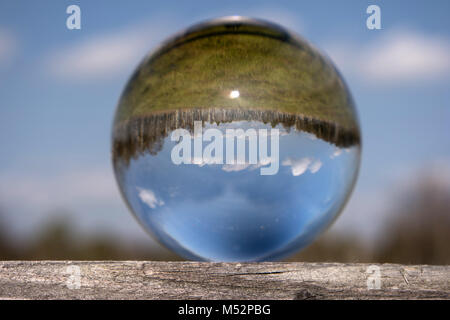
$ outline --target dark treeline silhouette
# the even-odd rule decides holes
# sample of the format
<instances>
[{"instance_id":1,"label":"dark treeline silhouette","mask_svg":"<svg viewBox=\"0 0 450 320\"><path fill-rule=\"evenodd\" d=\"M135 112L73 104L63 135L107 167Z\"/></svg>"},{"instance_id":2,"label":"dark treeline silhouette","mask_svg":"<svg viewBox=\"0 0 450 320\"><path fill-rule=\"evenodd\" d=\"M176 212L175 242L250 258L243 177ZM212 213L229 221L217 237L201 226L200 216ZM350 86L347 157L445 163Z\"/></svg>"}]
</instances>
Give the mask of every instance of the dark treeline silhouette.
<instances>
[{"instance_id":1,"label":"dark treeline silhouette","mask_svg":"<svg viewBox=\"0 0 450 320\"><path fill-rule=\"evenodd\" d=\"M444 188L430 177L422 177L420 185L417 186L417 192L404 195L398 203L402 205L395 208L396 214L392 219L386 229L386 235L380 244L377 254L374 258L381 261L389 261L399 263L430 264L450 264L450 191Z\"/></svg>"},{"instance_id":2,"label":"dark treeline silhouette","mask_svg":"<svg viewBox=\"0 0 450 320\"><path fill-rule=\"evenodd\" d=\"M155 251L154 247L140 243L124 243L113 235L107 233L91 234L87 236L73 230L71 220L64 218L57 218L49 222L38 230L34 236L29 239L18 244L15 243L11 236L7 236L5 226L0 223L0 260L113 260L180 260L181 258L167 250L163 249L159 249Z\"/></svg>"},{"instance_id":3,"label":"dark treeline silhouette","mask_svg":"<svg viewBox=\"0 0 450 320\"><path fill-rule=\"evenodd\" d=\"M391 219L387 220L381 238L369 248L364 245L364 241L355 236L328 232L307 248L284 260L293 261L305 261L360 262L383 263L387 262L409 264L450 264L450 191L443 188L433 180L424 179L414 190L399 198L398 207L392 208L390 213ZM6 233L7 227L0 222L0 260L33 260L56 259L89 260L181 260L181 258L167 250L140 243L136 244L130 243L126 244L112 235L106 233L94 234L90 236L82 235L74 231L69 220L59 219L53 221L38 231L30 240L19 245L15 245L12 236Z\"/></svg>"},{"instance_id":4,"label":"dark treeline silhouette","mask_svg":"<svg viewBox=\"0 0 450 320\"><path fill-rule=\"evenodd\" d=\"M162 149L165 138L174 130L178 128L188 129L192 134L194 126L194 121L200 121L218 124L235 121L257 121L269 124L273 127L280 124L287 130L294 128L299 131L303 131L314 134L315 136L339 147L349 147L360 143L360 135L357 129L352 130L341 127L333 122L329 122L300 115L266 110L232 109L224 109L212 108L210 109L192 109L155 113L149 116L136 118L116 124L113 134L113 152L114 160L120 160L128 164L131 158L135 158L147 152L154 155Z\"/></svg>"},{"instance_id":5,"label":"dark treeline silhouette","mask_svg":"<svg viewBox=\"0 0 450 320\"><path fill-rule=\"evenodd\" d=\"M292 260L307 261L367 262L386 263L384 262L407 264L450 264L450 190L434 178L421 175L420 182L410 191L397 196L396 207L390 209L388 213L389 217L379 239L369 248L364 247L358 239L351 236L339 235L326 235L305 250L290 258Z\"/></svg>"}]
</instances>

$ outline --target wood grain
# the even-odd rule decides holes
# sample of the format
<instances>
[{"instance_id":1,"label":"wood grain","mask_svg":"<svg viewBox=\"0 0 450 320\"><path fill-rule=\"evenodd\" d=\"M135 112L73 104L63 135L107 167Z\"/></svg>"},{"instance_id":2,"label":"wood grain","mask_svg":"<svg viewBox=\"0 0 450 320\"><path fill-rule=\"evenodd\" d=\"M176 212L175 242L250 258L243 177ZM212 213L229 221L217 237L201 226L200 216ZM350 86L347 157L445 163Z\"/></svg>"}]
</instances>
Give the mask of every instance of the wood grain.
<instances>
[{"instance_id":1,"label":"wood grain","mask_svg":"<svg viewBox=\"0 0 450 320\"><path fill-rule=\"evenodd\" d=\"M368 272L369 264L309 263L229 263L183 262L117 261L106 262L85 261L0 261L0 299L7 299L450 299L450 266L432 266L422 265L410 266L390 264L379 264L381 289L368 289L367 283L375 283L371 280L374 275Z\"/></svg>"}]
</instances>

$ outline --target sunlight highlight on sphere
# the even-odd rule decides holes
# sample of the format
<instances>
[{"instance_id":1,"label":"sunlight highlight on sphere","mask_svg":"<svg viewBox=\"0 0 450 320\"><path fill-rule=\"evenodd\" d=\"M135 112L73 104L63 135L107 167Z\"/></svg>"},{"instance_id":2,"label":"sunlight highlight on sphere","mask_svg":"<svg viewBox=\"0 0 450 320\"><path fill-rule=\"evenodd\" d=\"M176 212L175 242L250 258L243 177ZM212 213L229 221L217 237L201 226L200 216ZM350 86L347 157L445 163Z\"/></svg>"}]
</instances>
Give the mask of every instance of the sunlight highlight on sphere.
<instances>
[{"instance_id":1,"label":"sunlight highlight on sphere","mask_svg":"<svg viewBox=\"0 0 450 320\"><path fill-rule=\"evenodd\" d=\"M116 178L123 197L140 224L161 243L183 257L195 260L224 261L259 261L279 259L295 252L311 243L337 218L350 194L357 176L360 159L360 130L354 103L344 81L330 60L304 40L279 26L263 21L239 17L227 17L196 25L168 40L157 50L145 58L127 83L117 108L112 133L112 157Z\"/></svg>"},{"instance_id":2,"label":"sunlight highlight on sphere","mask_svg":"<svg viewBox=\"0 0 450 320\"><path fill-rule=\"evenodd\" d=\"M235 90L234 90L230 92L230 97L231 99L235 99L239 97L240 95L239 91Z\"/></svg>"}]
</instances>

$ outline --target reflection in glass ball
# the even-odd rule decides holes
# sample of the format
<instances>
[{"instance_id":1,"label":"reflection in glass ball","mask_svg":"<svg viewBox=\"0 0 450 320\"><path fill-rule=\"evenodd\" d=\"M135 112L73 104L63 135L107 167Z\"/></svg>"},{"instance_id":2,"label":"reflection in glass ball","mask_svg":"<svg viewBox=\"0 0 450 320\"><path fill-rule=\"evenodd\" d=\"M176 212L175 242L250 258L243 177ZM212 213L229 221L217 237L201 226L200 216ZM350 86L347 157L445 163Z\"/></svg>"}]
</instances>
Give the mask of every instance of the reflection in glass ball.
<instances>
[{"instance_id":1,"label":"reflection in glass ball","mask_svg":"<svg viewBox=\"0 0 450 320\"><path fill-rule=\"evenodd\" d=\"M344 82L330 61L304 40L280 27L263 21L239 17L227 17L197 25L172 38L143 60L130 79L121 97L114 120L112 149L114 169L119 186L126 202L143 227L163 244L186 258L217 261L257 261L279 259L311 243L338 215L348 198L356 178L360 159L360 132L354 104Z\"/></svg>"}]
</instances>

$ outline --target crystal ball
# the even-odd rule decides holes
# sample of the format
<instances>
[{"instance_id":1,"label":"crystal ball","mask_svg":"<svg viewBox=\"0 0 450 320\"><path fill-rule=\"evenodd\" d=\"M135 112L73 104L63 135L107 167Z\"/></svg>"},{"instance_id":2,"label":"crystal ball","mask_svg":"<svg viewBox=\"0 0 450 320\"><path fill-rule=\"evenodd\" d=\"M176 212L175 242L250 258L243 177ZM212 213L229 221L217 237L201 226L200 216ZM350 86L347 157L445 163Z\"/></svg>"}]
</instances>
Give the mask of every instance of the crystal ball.
<instances>
[{"instance_id":1,"label":"crystal ball","mask_svg":"<svg viewBox=\"0 0 450 320\"><path fill-rule=\"evenodd\" d=\"M265 21L241 17L226 17L197 24L170 38L145 57L129 79L118 103L112 130L112 160L117 182L126 203L143 228L162 244L186 259L213 261L260 261L280 259L299 250L314 241L337 217L348 199L356 179L360 160L360 130L355 106L346 84L330 60L305 40L280 26Z\"/></svg>"}]
</instances>

